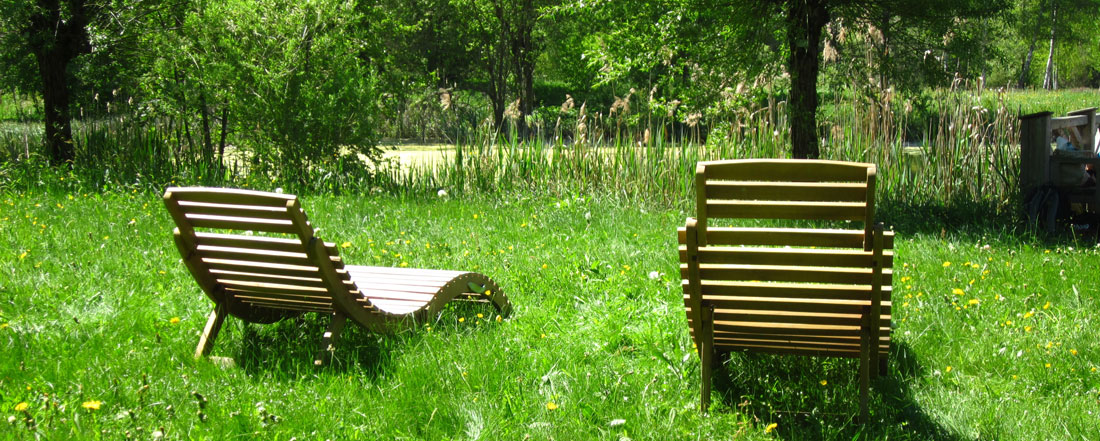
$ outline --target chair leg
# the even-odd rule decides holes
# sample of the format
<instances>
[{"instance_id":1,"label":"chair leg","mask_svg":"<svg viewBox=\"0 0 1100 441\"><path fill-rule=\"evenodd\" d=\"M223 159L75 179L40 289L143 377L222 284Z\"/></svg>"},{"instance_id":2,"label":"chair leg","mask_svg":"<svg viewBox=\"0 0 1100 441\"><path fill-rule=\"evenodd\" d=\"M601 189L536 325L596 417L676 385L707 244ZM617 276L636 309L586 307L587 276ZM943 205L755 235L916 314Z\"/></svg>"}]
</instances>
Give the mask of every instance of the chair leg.
<instances>
[{"instance_id":1,"label":"chair leg","mask_svg":"<svg viewBox=\"0 0 1100 441\"><path fill-rule=\"evenodd\" d=\"M858 421L862 424L866 424L869 420L869 412L868 408L871 371L871 350L877 351L877 348L872 348L871 333L869 327L870 321L865 307L864 321L864 325L861 330L860 359L859 364L860 390L860 395L859 399L860 411Z\"/></svg>"},{"instance_id":2,"label":"chair leg","mask_svg":"<svg viewBox=\"0 0 1100 441\"><path fill-rule=\"evenodd\" d=\"M343 327L346 322L346 316L338 312L334 313L329 326L322 337L318 353L314 361L314 366L322 366L331 356L331 354L334 350L334 345L338 339Z\"/></svg>"},{"instance_id":3,"label":"chair leg","mask_svg":"<svg viewBox=\"0 0 1100 441\"><path fill-rule=\"evenodd\" d=\"M712 384L712 375L714 363L714 322L713 318L714 308L708 305L703 307L702 311L702 335L700 335L701 347L700 345L701 377L701 412L705 414L709 408Z\"/></svg>"},{"instance_id":4,"label":"chair leg","mask_svg":"<svg viewBox=\"0 0 1100 441\"><path fill-rule=\"evenodd\" d=\"M223 303L218 303L210 314L196 349L195 358L201 358L209 354L213 348L214 342L220 330L227 315L227 306Z\"/></svg>"}]
</instances>

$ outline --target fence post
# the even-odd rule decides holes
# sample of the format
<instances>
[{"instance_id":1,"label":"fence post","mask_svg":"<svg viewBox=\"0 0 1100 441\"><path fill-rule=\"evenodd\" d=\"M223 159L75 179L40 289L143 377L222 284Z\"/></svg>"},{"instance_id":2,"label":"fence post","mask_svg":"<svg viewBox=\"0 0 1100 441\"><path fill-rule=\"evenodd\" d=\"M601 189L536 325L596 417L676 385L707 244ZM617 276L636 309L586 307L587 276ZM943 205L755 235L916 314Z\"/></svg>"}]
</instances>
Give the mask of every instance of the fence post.
<instances>
[{"instance_id":1,"label":"fence post","mask_svg":"<svg viewBox=\"0 0 1100 441\"><path fill-rule=\"evenodd\" d=\"M1020 116L1021 125L1020 140L1021 145L1020 158L1020 196L1026 198L1036 188L1049 182L1049 166L1051 151L1050 145L1051 139L1051 124L1052 112L1049 111Z\"/></svg>"},{"instance_id":2,"label":"fence post","mask_svg":"<svg viewBox=\"0 0 1100 441\"><path fill-rule=\"evenodd\" d=\"M1094 107L1070 112L1067 114L1074 116L1085 116L1087 120L1085 127L1085 133L1082 133L1082 140L1083 146L1077 146L1078 150L1092 151L1096 153L1093 149L1095 145L1096 139L1097 123L1096 112L1097 108Z\"/></svg>"}]
</instances>

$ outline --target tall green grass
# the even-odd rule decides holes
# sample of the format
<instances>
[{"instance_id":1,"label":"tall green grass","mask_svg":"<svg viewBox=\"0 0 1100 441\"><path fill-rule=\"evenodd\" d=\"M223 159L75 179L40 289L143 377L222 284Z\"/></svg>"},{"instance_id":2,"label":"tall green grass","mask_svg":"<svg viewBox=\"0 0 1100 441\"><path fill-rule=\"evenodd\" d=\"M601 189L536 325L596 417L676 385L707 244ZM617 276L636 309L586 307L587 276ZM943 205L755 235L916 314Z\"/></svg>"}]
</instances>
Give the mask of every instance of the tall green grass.
<instances>
[{"instance_id":1,"label":"tall green grass","mask_svg":"<svg viewBox=\"0 0 1100 441\"><path fill-rule=\"evenodd\" d=\"M323 238L341 243L341 257L354 264L477 270L497 280L515 305L514 315L498 323L483 309L455 308L411 331L384 337L349 325L330 366L314 369L311 356L328 320L312 315L271 325L244 325L230 318L212 354L234 360L229 364L190 357L211 306L181 263L171 239L171 223L155 193L116 190L90 193L1 192L0 202L0 439L584 439L613 440L782 439L1011 440L1100 438L1100 354L1094 313L1100 305L1100 250L1089 242L1042 245L995 228L926 232L899 228L894 280L894 329L889 374L874 384L869 425L855 425L858 387L854 360L734 355L718 370L713 405L707 417L698 412L699 373L682 306L674 230L688 213L624 203L600 196L423 198L385 196L304 197L304 205Z\"/></svg>"}]
</instances>

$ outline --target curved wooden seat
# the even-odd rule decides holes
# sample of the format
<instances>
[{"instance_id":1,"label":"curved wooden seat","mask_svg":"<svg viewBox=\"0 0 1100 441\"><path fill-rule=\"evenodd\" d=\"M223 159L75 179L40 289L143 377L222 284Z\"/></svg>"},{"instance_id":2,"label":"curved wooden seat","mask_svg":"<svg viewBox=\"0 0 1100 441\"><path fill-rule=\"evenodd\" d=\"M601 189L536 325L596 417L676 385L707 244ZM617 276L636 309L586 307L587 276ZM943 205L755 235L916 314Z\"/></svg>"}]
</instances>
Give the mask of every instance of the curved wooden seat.
<instances>
[{"instance_id":1,"label":"curved wooden seat","mask_svg":"<svg viewBox=\"0 0 1100 441\"><path fill-rule=\"evenodd\" d=\"M174 238L185 264L200 286L215 305L196 350L196 358L208 354L225 317L231 315L248 322L268 323L303 312L331 314L333 319L322 340L321 350L315 362L321 365L347 318L375 332L390 332L434 317L449 300L465 300L489 303L503 315L510 313L510 303L497 284L486 276L474 272L344 265L334 244L320 241L294 195L220 188L173 188L166 189L163 200L176 225Z\"/></svg>"}]
</instances>

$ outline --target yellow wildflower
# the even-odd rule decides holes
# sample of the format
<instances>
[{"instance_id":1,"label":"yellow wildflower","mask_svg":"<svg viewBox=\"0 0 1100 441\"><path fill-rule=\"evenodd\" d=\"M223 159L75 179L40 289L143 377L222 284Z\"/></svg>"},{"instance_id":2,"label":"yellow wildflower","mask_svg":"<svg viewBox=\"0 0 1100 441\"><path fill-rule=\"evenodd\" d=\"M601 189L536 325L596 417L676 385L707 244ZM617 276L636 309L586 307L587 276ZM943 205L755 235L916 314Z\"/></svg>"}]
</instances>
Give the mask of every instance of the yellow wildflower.
<instances>
[{"instance_id":1,"label":"yellow wildflower","mask_svg":"<svg viewBox=\"0 0 1100 441\"><path fill-rule=\"evenodd\" d=\"M552 401L551 401L546 404L546 408L549 410L554 410L558 409L559 406Z\"/></svg>"},{"instance_id":2,"label":"yellow wildflower","mask_svg":"<svg viewBox=\"0 0 1100 441\"><path fill-rule=\"evenodd\" d=\"M1033 316L1034 314L1034 312L1032 311L1028 311L1028 312L1024 314L1023 318L1029 318Z\"/></svg>"},{"instance_id":3,"label":"yellow wildflower","mask_svg":"<svg viewBox=\"0 0 1100 441\"><path fill-rule=\"evenodd\" d=\"M770 433L776 429L778 425L777 423L772 423L765 427L764 432L766 433Z\"/></svg>"},{"instance_id":4,"label":"yellow wildflower","mask_svg":"<svg viewBox=\"0 0 1100 441\"><path fill-rule=\"evenodd\" d=\"M951 372L952 368L952 366L946 366L945 371L946 372Z\"/></svg>"},{"instance_id":5,"label":"yellow wildflower","mask_svg":"<svg viewBox=\"0 0 1100 441\"><path fill-rule=\"evenodd\" d=\"M21 260L25 258L27 256L27 252L25 250L23 253L19 255L19 259Z\"/></svg>"},{"instance_id":6,"label":"yellow wildflower","mask_svg":"<svg viewBox=\"0 0 1100 441\"><path fill-rule=\"evenodd\" d=\"M1045 310L1050 308L1051 304L1048 300L1043 306L1044 311Z\"/></svg>"},{"instance_id":7,"label":"yellow wildflower","mask_svg":"<svg viewBox=\"0 0 1100 441\"><path fill-rule=\"evenodd\" d=\"M1029 331L1033 328L1030 326L1025 326L1024 328L1025 332L1031 332Z\"/></svg>"},{"instance_id":8,"label":"yellow wildflower","mask_svg":"<svg viewBox=\"0 0 1100 441\"><path fill-rule=\"evenodd\" d=\"M180 323L181 319L178 317L173 317L168 321L172 324L176 324Z\"/></svg>"},{"instance_id":9,"label":"yellow wildflower","mask_svg":"<svg viewBox=\"0 0 1100 441\"><path fill-rule=\"evenodd\" d=\"M89 401L86 401L82 403L82 407L86 409L93 410L99 410L101 406L102 402L98 400L93 400Z\"/></svg>"},{"instance_id":10,"label":"yellow wildflower","mask_svg":"<svg viewBox=\"0 0 1100 441\"><path fill-rule=\"evenodd\" d=\"M948 268L951 264L951 262L950 261L946 261L944 262L943 262L942 266L946 268L947 266Z\"/></svg>"},{"instance_id":11,"label":"yellow wildflower","mask_svg":"<svg viewBox=\"0 0 1100 441\"><path fill-rule=\"evenodd\" d=\"M1051 368L1051 363L1045 363L1045 368Z\"/></svg>"},{"instance_id":12,"label":"yellow wildflower","mask_svg":"<svg viewBox=\"0 0 1100 441\"><path fill-rule=\"evenodd\" d=\"M407 267L408 265L408 263L406 262L401 262L399 266L402 267Z\"/></svg>"},{"instance_id":13,"label":"yellow wildflower","mask_svg":"<svg viewBox=\"0 0 1100 441\"><path fill-rule=\"evenodd\" d=\"M548 267L548 265L544 263L545 264L542 264L541 268L543 269L547 269Z\"/></svg>"},{"instance_id":14,"label":"yellow wildflower","mask_svg":"<svg viewBox=\"0 0 1100 441\"><path fill-rule=\"evenodd\" d=\"M966 293L961 289L959 288L953 288L952 291L953 294L962 296L963 295Z\"/></svg>"},{"instance_id":15,"label":"yellow wildflower","mask_svg":"<svg viewBox=\"0 0 1100 441\"><path fill-rule=\"evenodd\" d=\"M1072 349L1071 348L1070 353L1075 356L1078 355L1078 351L1076 349Z\"/></svg>"},{"instance_id":16,"label":"yellow wildflower","mask_svg":"<svg viewBox=\"0 0 1100 441\"><path fill-rule=\"evenodd\" d=\"M21 402L17 404L16 405L14 409L17 412L23 412L27 410L29 406L30 405L26 402Z\"/></svg>"},{"instance_id":17,"label":"yellow wildflower","mask_svg":"<svg viewBox=\"0 0 1100 441\"><path fill-rule=\"evenodd\" d=\"M459 323L463 323L465 320L465 318L464 317L460 317L458 320Z\"/></svg>"},{"instance_id":18,"label":"yellow wildflower","mask_svg":"<svg viewBox=\"0 0 1100 441\"><path fill-rule=\"evenodd\" d=\"M481 313L477 313L477 318L483 318L483 314Z\"/></svg>"},{"instance_id":19,"label":"yellow wildflower","mask_svg":"<svg viewBox=\"0 0 1100 441\"><path fill-rule=\"evenodd\" d=\"M978 305L980 302L980 300L978 299L972 299L968 301L969 305Z\"/></svg>"},{"instance_id":20,"label":"yellow wildflower","mask_svg":"<svg viewBox=\"0 0 1100 441\"><path fill-rule=\"evenodd\" d=\"M341 244L341 248L347 248L351 246L351 243L349 242L345 242Z\"/></svg>"},{"instance_id":21,"label":"yellow wildflower","mask_svg":"<svg viewBox=\"0 0 1100 441\"><path fill-rule=\"evenodd\" d=\"M827 380L822 380L821 379L820 384L823 386L827 385Z\"/></svg>"}]
</instances>

